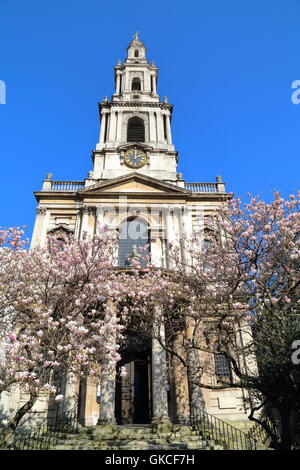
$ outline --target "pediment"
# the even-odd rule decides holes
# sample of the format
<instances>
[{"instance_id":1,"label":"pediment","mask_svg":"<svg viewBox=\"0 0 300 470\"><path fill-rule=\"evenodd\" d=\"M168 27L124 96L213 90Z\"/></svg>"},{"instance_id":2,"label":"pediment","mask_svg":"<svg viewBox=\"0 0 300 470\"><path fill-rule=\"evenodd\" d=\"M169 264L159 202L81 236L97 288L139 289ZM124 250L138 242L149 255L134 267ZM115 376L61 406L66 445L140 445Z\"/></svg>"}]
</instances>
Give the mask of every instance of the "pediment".
<instances>
[{"instance_id":1,"label":"pediment","mask_svg":"<svg viewBox=\"0 0 300 470\"><path fill-rule=\"evenodd\" d=\"M128 175L101 182L92 186L87 187L79 191L79 193L100 193L104 192L119 193L170 193L183 193L185 194L189 192L183 188L181 188L170 183L167 183L157 179L136 173L132 173Z\"/></svg>"}]
</instances>

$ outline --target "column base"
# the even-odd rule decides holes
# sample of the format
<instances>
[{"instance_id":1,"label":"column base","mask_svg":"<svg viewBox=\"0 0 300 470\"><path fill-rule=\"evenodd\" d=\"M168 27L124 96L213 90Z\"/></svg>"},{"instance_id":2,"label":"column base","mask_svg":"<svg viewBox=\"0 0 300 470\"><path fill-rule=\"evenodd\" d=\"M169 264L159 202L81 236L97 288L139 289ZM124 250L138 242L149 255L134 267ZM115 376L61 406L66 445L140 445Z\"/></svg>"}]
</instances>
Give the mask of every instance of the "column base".
<instances>
[{"instance_id":1,"label":"column base","mask_svg":"<svg viewBox=\"0 0 300 470\"><path fill-rule=\"evenodd\" d=\"M114 418L113 418L109 420L104 420L99 418L97 422L97 427L98 425L101 426L109 426L113 425L111 426L117 425L116 419Z\"/></svg>"}]
</instances>

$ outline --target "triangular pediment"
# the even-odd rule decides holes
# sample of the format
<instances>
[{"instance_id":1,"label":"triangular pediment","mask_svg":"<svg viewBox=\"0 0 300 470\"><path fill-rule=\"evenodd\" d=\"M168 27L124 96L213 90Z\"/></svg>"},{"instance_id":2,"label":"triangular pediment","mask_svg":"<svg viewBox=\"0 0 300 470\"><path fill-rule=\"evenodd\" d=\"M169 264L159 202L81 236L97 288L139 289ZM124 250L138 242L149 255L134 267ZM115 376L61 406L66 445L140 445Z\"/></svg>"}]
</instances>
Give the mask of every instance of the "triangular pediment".
<instances>
[{"instance_id":1,"label":"triangular pediment","mask_svg":"<svg viewBox=\"0 0 300 470\"><path fill-rule=\"evenodd\" d=\"M121 193L183 193L185 194L189 192L183 188L162 181L148 176L137 173L131 173L131 174L100 182L96 184L80 190L79 193L91 193L95 194L104 192Z\"/></svg>"}]
</instances>

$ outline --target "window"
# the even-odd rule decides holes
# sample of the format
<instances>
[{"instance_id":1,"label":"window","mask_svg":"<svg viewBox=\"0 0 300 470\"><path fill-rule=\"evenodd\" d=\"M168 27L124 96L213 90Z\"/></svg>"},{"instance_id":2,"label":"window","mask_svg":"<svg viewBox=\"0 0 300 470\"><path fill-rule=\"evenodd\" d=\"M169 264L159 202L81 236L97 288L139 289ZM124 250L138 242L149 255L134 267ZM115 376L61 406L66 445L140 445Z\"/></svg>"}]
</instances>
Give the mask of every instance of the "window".
<instances>
[{"instance_id":1,"label":"window","mask_svg":"<svg viewBox=\"0 0 300 470\"><path fill-rule=\"evenodd\" d=\"M139 78L138 77L134 77L136 78L133 78L132 83L132 90L141 90L141 82Z\"/></svg>"},{"instance_id":2,"label":"window","mask_svg":"<svg viewBox=\"0 0 300 470\"><path fill-rule=\"evenodd\" d=\"M139 57L139 51L136 49L134 52L134 57Z\"/></svg>"},{"instance_id":3,"label":"window","mask_svg":"<svg viewBox=\"0 0 300 470\"><path fill-rule=\"evenodd\" d=\"M130 142L144 142L145 140L145 132L144 123L143 119L136 117L134 117L129 119L128 123L127 132L127 141Z\"/></svg>"},{"instance_id":4,"label":"window","mask_svg":"<svg viewBox=\"0 0 300 470\"><path fill-rule=\"evenodd\" d=\"M121 223L120 227L119 238L119 266L131 266L135 262L141 264L142 266L146 264L144 260L140 257L149 254L149 248L143 250L139 249L149 245L149 232L148 223L143 219L139 217L134 218L128 219Z\"/></svg>"},{"instance_id":5,"label":"window","mask_svg":"<svg viewBox=\"0 0 300 470\"><path fill-rule=\"evenodd\" d=\"M214 355L215 374L218 382L218 380L219 380L231 382L232 380L230 362L226 355L215 352ZM214 348L216 352L220 348L218 343L216 343Z\"/></svg>"}]
</instances>

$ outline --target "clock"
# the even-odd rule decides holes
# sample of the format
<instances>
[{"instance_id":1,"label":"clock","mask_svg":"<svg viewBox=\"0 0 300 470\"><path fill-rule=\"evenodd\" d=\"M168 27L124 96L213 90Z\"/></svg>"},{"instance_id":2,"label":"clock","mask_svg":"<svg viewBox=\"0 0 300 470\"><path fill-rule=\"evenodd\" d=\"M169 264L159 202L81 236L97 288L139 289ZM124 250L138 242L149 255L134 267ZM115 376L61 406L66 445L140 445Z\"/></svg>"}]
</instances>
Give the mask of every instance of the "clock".
<instances>
[{"instance_id":1,"label":"clock","mask_svg":"<svg viewBox=\"0 0 300 470\"><path fill-rule=\"evenodd\" d=\"M127 151L124 158L124 162L128 167L135 168L140 168L145 165L145 164L147 160L145 153L135 148Z\"/></svg>"}]
</instances>

